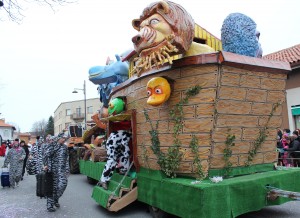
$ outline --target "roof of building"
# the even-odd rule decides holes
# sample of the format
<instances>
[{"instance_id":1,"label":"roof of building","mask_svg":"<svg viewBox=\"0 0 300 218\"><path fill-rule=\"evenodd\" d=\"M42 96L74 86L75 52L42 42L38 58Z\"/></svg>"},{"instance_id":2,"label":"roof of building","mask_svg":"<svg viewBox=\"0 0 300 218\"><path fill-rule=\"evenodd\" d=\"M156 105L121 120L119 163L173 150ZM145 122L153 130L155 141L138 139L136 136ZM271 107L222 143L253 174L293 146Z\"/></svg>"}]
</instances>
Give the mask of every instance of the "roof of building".
<instances>
[{"instance_id":1,"label":"roof of building","mask_svg":"<svg viewBox=\"0 0 300 218\"><path fill-rule=\"evenodd\" d=\"M284 49L270 54L263 56L263 59L276 60L280 61L284 61L289 62L292 68L295 67L300 66L300 44Z\"/></svg>"},{"instance_id":2,"label":"roof of building","mask_svg":"<svg viewBox=\"0 0 300 218\"><path fill-rule=\"evenodd\" d=\"M5 123L5 120L4 119L0 119L0 127L10 127L14 129L15 131L15 127L12 125Z\"/></svg>"},{"instance_id":3,"label":"roof of building","mask_svg":"<svg viewBox=\"0 0 300 218\"><path fill-rule=\"evenodd\" d=\"M0 127L15 127L12 125L4 123L0 123Z\"/></svg>"}]
</instances>

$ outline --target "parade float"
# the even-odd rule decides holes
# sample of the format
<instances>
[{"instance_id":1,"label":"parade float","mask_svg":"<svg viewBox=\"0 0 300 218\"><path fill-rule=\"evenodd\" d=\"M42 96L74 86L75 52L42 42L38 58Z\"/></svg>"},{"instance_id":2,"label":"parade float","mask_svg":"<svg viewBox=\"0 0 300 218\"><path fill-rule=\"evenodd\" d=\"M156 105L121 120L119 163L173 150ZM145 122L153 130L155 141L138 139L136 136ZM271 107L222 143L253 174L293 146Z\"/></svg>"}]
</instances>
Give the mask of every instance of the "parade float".
<instances>
[{"instance_id":1,"label":"parade float","mask_svg":"<svg viewBox=\"0 0 300 218\"><path fill-rule=\"evenodd\" d=\"M100 86L100 93L106 93L108 102L118 98L123 100L124 106L121 111L97 118L99 126L105 127L107 136L113 131L122 129L132 132L131 146L131 168L124 176L114 172L107 191L96 185L93 190L92 197L97 203L111 211L118 211L136 200L149 204L153 217L159 217L165 212L182 217L234 217L252 211L256 211L266 206L281 204L298 197L300 174L298 168L277 167L276 135L282 121L282 105L285 101L285 83L290 67L288 63L271 61L261 59L262 51L258 41L259 33L256 29L256 24L247 16L237 13L229 15L224 21L222 28L222 41L195 23L182 6L168 1L160 1L152 4L145 8L139 19L133 20L132 25L139 33L132 38L135 50L122 57L123 63L128 63L128 78L121 82L117 78L124 73L111 74L114 70L114 64L90 69L90 80ZM80 172L98 181L106 163L80 160ZM105 91L113 82L108 95Z\"/></svg>"}]
</instances>

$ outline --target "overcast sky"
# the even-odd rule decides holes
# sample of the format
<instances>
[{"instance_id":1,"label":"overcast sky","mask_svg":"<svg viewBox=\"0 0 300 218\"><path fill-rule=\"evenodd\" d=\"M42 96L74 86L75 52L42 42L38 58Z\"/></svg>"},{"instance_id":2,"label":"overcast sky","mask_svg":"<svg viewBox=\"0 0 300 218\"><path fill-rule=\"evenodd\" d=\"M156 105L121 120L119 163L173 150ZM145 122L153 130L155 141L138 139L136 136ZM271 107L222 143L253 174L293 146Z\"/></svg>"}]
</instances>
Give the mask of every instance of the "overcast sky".
<instances>
[{"instance_id":1,"label":"overcast sky","mask_svg":"<svg viewBox=\"0 0 300 218\"><path fill-rule=\"evenodd\" d=\"M19 126L22 132L30 131L34 122L44 119L47 121L57 108L61 102L83 99L83 93L72 94L73 88L83 88L83 81L86 80L87 86L87 98L93 98L98 97L96 86L88 80L88 71L90 67L98 65L105 65L107 56L114 60L114 54L119 54L132 48L131 38L137 33L131 26L132 19L138 18L144 8L154 1L148 0L132 0L128 1L120 0L101 1L97 0L79 0L78 3L56 8L55 13L48 7L44 7L31 3L23 13L26 16L21 24L5 20L3 10L0 8L0 34L0 117L5 118L6 122ZM216 0L212 1L190 0L173 1L182 5L193 17L195 22L220 38L220 31L223 21L229 13L239 12L246 14L256 22L261 35L260 41L262 46L264 55L284 49L300 43L299 12L300 0Z\"/></svg>"}]
</instances>

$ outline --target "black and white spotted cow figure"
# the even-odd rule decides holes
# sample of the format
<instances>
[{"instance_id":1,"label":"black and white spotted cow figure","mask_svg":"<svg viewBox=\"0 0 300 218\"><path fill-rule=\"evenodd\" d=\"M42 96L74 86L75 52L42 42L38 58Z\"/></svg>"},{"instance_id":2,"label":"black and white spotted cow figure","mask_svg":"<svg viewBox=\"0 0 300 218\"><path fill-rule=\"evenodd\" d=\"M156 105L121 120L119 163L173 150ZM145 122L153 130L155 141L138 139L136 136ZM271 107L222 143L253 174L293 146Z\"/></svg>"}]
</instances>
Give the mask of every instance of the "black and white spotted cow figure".
<instances>
[{"instance_id":1,"label":"black and white spotted cow figure","mask_svg":"<svg viewBox=\"0 0 300 218\"><path fill-rule=\"evenodd\" d=\"M129 143L131 136L132 135L124 130L120 130L118 131L112 132L107 140L106 144L107 156L107 162L104 169L100 180L102 184L104 183L106 184L111 178L118 162L121 166L119 169L120 173L121 173L125 174L129 167L130 163L129 164L130 152Z\"/></svg>"}]
</instances>

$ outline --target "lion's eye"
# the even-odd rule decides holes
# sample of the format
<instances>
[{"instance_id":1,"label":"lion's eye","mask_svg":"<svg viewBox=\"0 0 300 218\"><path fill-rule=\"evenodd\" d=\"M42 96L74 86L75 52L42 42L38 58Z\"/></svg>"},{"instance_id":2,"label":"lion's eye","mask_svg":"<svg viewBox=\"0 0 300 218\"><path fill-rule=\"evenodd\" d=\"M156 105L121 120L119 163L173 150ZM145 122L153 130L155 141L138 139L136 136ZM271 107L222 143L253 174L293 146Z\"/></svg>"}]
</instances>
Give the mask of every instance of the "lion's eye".
<instances>
[{"instance_id":1,"label":"lion's eye","mask_svg":"<svg viewBox=\"0 0 300 218\"><path fill-rule=\"evenodd\" d=\"M160 88L156 88L158 89L155 89L155 93L158 94L162 94L162 90Z\"/></svg>"},{"instance_id":2,"label":"lion's eye","mask_svg":"<svg viewBox=\"0 0 300 218\"><path fill-rule=\"evenodd\" d=\"M159 20L155 18L156 19L152 19L150 22L150 25L154 25L159 23Z\"/></svg>"},{"instance_id":3,"label":"lion's eye","mask_svg":"<svg viewBox=\"0 0 300 218\"><path fill-rule=\"evenodd\" d=\"M147 96L153 95L152 94L151 90L147 90Z\"/></svg>"}]
</instances>

